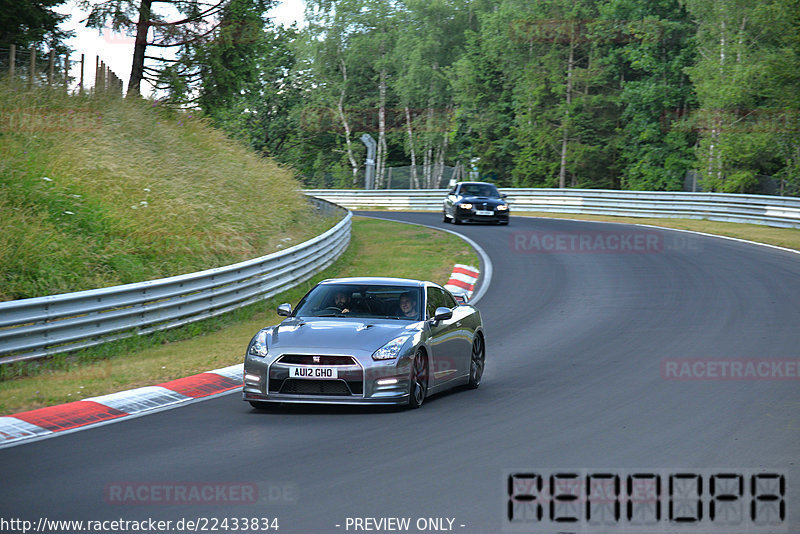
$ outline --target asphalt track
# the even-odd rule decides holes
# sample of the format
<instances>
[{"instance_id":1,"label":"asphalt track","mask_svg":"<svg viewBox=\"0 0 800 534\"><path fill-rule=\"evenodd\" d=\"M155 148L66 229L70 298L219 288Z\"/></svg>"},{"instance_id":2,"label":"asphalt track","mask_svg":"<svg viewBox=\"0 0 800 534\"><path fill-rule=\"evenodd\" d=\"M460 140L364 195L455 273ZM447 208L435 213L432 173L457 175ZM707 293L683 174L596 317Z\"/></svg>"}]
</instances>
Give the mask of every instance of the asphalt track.
<instances>
[{"instance_id":1,"label":"asphalt track","mask_svg":"<svg viewBox=\"0 0 800 534\"><path fill-rule=\"evenodd\" d=\"M159 520L277 517L281 533L354 532L346 518L410 517L412 533L418 518L451 518L454 532L499 533L506 524L506 471L602 469L609 472L653 468L679 472L700 472L711 468L737 470L765 468L785 473L787 518L780 528L800 532L800 380L795 379L675 380L664 374L670 360L796 360L800 352L800 255L717 238L613 224L514 217L509 227L442 225L438 214L382 213L373 216L446 227L470 237L487 251L495 267L491 284L479 304L487 330L487 368L480 390L448 393L429 399L420 411L402 411L345 407L282 407L258 413L234 394L135 419L0 450L0 519ZM117 502L112 494L115 488L176 486L188 483L256 487L259 502L243 504L224 494L201 503ZM630 244L644 231L658 236L658 244L648 249L617 251L579 248L581 235L613 244L611 234ZM574 243L559 252L535 250L544 243ZM555 532L527 525L527 532Z\"/></svg>"}]
</instances>

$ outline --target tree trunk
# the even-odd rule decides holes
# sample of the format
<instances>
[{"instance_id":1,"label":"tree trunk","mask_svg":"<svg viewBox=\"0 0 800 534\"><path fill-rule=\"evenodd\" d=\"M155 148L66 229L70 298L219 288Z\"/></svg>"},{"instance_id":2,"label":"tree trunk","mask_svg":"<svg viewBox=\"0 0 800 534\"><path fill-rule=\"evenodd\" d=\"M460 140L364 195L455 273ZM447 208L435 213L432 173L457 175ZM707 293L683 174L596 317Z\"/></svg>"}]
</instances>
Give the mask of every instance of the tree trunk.
<instances>
[{"instance_id":1,"label":"tree trunk","mask_svg":"<svg viewBox=\"0 0 800 534\"><path fill-rule=\"evenodd\" d=\"M574 38L574 30L571 36L568 63L567 68L566 111L565 116L562 122L562 137L561 158L559 176L559 188L566 188L566 165L568 141L568 126L570 109L572 92L572 73L574 65L574 51L575 47Z\"/></svg>"},{"instance_id":2,"label":"tree trunk","mask_svg":"<svg viewBox=\"0 0 800 534\"><path fill-rule=\"evenodd\" d=\"M439 188L441 184L441 180L443 175L444 169L444 160L448 144L449 139L447 135L444 135L440 146L438 150L437 159L435 170L434 180L432 186L435 188Z\"/></svg>"},{"instance_id":3,"label":"tree trunk","mask_svg":"<svg viewBox=\"0 0 800 534\"><path fill-rule=\"evenodd\" d=\"M353 187L357 187L358 177L358 165L353 154L351 138L351 130L343 106L346 92L347 74L346 63L345 65L344 59L340 58L343 80L339 99L337 103L337 107L345 132L345 136L347 156L352 169L353 177L352 181Z\"/></svg>"},{"instance_id":4,"label":"tree trunk","mask_svg":"<svg viewBox=\"0 0 800 534\"><path fill-rule=\"evenodd\" d=\"M379 127L377 148L376 161L377 168L376 177L376 189L382 189L384 185L385 169L385 165L387 157L386 128L386 122L385 118L386 112L386 69L381 69L379 77Z\"/></svg>"},{"instance_id":5,"label":"tree trunk","mask_svg":"<svg viewBox=\"0 0 800 534\"><path fill-rule=\"evenodd\" d=\"M139 12L139 20L137 24L137 33L135 42L131 73L127 90L126 95L140 97L140 88L144 73L144 65L145 53L147 45L147 37L151 22L151 8L153 0L141 0Z\"/></svg>"},{"instance_id":6,"label":"tree trunk","mask_svg":"<svg viewBox=\"0 0 800 534\"><path fill-rule=\"evenodd\" d=\"M433 143L431 137L434 130L434 126L433 122L434 112L433 106L429 104L426 115L426 131L424 147L423 177L426 190L432 188L432 170L434 158L433 157Z\"/></svg>"},{"instance_id":7,"label":"tree trunk","mask_svg":"<svg viewBox=\"0 0 800 534\"><path fill-rule=\"evenodd\" d=\"M424 154L423 169L423 178L426 190L431 188L433 148L431 143L426 139L426 145Z\"/></svg>"},{"instance_id":8,"label":"tree trunk","mask_svg":"<svg viewBox=\"0 0 800 534\"><path fill-rule=\"evenodd\" d=\"M410 188L415 189L419 189L419 182L417 177L416 158L410 111L407 105L404 109L405 110L406 124L408 137L411 162L410 177Z\"/></svg>"}]
</instances>

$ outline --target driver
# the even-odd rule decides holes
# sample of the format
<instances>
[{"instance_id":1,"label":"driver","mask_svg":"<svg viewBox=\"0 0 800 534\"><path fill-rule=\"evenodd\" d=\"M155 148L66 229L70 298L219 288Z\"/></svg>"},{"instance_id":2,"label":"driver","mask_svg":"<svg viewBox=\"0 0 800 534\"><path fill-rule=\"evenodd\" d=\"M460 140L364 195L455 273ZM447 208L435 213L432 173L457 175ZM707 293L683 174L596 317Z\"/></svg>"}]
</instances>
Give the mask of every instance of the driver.
<instances>
[{"instance_id":1,"label":"driver","mask_svg":"<svg viewBox=\"0 0 800 534\"><path fill-rule=\"evenodd\" d=\"M340 290L335 293L334 300L334 304L336 307L341 309L342 313L349 313L351 305L351 293L341 290Z\"/></svg>"}]
</instances>

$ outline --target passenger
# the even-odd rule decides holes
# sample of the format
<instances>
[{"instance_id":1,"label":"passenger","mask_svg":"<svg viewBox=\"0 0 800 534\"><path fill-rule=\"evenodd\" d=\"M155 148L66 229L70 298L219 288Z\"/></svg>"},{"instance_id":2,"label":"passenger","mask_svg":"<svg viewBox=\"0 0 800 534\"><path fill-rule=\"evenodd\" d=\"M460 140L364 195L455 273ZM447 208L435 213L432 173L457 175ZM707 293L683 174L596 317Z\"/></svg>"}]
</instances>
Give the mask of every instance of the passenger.
<instances>
[{"instance_id":1,"label":"passenger","mask_svg":"<svg viewBox=\"0 0 800 534\"><path fill-rule=\"evenodd\" d=\"M417 303L416 295L412 292L406 292L400 295L399 302L400 313L397 315L407 318L418 318Z\"/></svg>"}]
</instances>

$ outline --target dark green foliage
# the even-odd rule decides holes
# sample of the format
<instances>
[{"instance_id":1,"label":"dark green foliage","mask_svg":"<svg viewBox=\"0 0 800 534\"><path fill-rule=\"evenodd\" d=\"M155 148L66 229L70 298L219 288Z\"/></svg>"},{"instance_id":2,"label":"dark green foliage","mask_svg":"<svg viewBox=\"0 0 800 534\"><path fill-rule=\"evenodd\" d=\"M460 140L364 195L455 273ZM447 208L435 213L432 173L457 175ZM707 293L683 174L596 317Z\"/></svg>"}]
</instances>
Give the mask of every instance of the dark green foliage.
<instances>
[{"instance_id":1,"label":"dark green foliage","mask_svg":"<svg viewBox=\"0 0 800 534\"><path fill-rule=\"evenodd\" d=\"M705 190L758 192L763 176L774 176L782 192L797 192L800 187L800 77L800 5L794 0L536 0L308 0L308 25L302 29L277 27L264 16L271 3L264 0L227 0L222 8L219 28L208 38L184 46L177 62L160 70L160 77L175 101L194 101L217 125L259 150L298 171L306 184L316 187L363 187L365 149L359 139L365 132L378 140L378 183L382 167L416 165L419 187L443 185L435 175L436 164L476 166L480 177L515 186L681 190L690 171L696 171ZM106 0L111 3L135 5L135 0Z\"/></svg>"},{"instance_id":2,"label":"dark green foliage","mask_svg":"<svg viewBox=\"0 0 800 534\"><path fill-rule=\"evenodd\" d=\"M58 28L59 24L69 16L56 13L53 9L63 4L67 0L38 0L34 2L23 0L0 0L0 48L6 48L12 44L24 49L32 45L39 47L44 51L44 47L53 48L60 52L66 51L63 41L71 36L71 32L66 32Z\"/></svg>"}]
</instances>

